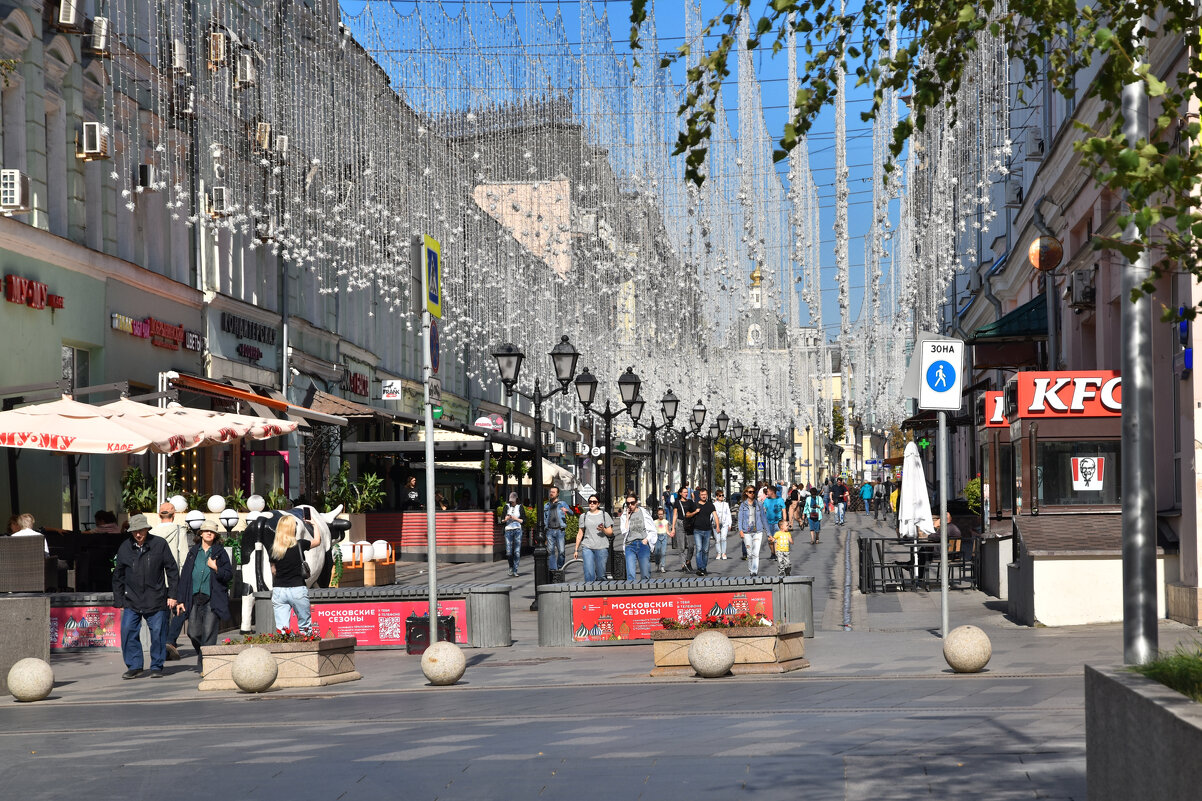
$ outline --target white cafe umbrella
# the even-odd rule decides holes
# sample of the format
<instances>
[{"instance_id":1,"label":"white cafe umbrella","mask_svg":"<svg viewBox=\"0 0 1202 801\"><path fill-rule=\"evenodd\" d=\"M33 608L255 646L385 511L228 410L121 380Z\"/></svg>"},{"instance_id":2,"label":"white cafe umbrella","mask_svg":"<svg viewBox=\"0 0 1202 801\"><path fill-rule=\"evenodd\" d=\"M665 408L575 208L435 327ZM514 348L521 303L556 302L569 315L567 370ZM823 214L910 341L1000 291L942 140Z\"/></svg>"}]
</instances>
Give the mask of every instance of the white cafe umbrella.
<instances>
[{"instance_id":1,"label":"white cafe umbrella","mask_svg":"<svg viewBox=\"0 0 1202 801\"><path fill-rule=\"evenodd\" d=\"M935 531L925 477L921 459L917 445L912 441L906 444L904 454L902 480L898 503L899 538L913 540L919 538L919 532L929 536Z\"/></svg>"},{"instance_id":2,"label":"white cafe umbrella","mask_svg":"<svg viewBox=\"0 0 1202 801\"><path fill-rule=\"evenodd\" d=\"M64 396L58 400L0 412L0 445L17 448L26 448L76 454L117 454L142 452L153 446L155 438L122 425L111 412Z\"/></svg>"}]
</instances>

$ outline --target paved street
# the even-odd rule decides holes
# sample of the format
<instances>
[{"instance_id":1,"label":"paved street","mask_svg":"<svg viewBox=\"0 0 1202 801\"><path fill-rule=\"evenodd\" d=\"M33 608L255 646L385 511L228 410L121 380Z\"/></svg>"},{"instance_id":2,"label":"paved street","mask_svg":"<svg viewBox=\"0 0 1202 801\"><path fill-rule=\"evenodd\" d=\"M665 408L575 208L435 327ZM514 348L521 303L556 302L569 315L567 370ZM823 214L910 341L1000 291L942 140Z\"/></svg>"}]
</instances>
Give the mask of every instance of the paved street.
<instances>
[{"instance_id":1,"label":"paved street","mask_svg":"<svg viewBox=\"0 0 1202 801\"><path fill-rule=\"evenodd\" d=\"M1085 799L1082 663L1119 661L1122 627L1113 625L1058 630L1015 627L979 592L953 592L952 624L972 622L987 629L995 647L988 673L952 676L940 656L938 594L912 593L856 599L853 631L841 631L842 536L863 523L854 513L845 528L827 526L820 546L799 545L796 573L816 574L817 636L806 644L812 668L781 676L709 680L648 678L650 645L538 649L534 614L526 611L529 579L514 599L514 647L468 650L469 669L461 686L438 689L425 686L417 657L378 651L359 654L362 682L252 697L230 693L199 693L189 653L160 680L119 681L120 659L116 652L55 657L57 683L52 699L32 706L0 701L0 777L8 797L25 799L92 798L421 799L582 798ZM504 577L503 563L445 568L446 578ZM1186 626L1163 625L1161 647L1193 634ZM733 546L734 560L714 563L722 573L746 570Z\"/></svg>"}]
</instances>

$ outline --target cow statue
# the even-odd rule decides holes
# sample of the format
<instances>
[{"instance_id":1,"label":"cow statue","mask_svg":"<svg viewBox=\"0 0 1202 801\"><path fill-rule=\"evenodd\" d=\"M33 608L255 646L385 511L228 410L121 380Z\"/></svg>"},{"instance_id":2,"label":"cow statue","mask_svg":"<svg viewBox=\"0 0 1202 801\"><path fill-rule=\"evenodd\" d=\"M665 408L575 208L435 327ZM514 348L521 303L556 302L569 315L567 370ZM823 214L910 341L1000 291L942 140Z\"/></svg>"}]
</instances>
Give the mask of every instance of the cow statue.
<instances>
[{"instance_id":1,"label":"cow statue","mask_svg":"<svg viewBox=\"0 0 1202 801\"><path fill-rule=\"evenodd\" d=\"M242 583L242 604L241 631L249 634L253 629L254 593L272 590L273 582L270 560L270 550L274 540L276 524L286 514L298 519L298 537L312 541L314 531L320 535L321 547L305 550L304 557L311 573L305 584L309 587L324 587L329 585L333 564L330 552L345 535L350 526L349 521L337 519L337 515L343 510L341 505L328 513L322 513L308 505L302 505L287 511L274 510L260 513L254 520L250 520L242 535L241 550L243 563L241 567Z\"/></svg>"}]
</instances>

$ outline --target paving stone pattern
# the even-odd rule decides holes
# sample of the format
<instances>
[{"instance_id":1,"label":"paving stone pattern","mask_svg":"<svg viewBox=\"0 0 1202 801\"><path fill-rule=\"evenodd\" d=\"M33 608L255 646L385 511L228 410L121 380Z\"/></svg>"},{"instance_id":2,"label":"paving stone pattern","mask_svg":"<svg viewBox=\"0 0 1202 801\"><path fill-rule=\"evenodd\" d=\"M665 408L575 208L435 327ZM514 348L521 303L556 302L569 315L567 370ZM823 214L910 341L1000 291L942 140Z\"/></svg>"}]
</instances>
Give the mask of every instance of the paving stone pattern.
<instances>
[{"instance_id":1,"label":"paving stone pattern","mask_svg":"<svg viewBox=\"0 0 1202 801\"><path fill-rule=\"evenodd\" d=\"M362 652L357 658L361 682L253 696L198 692L194 659L168 664L165 679L123 681L117 652L55 655L56 686L49 699L31 706L0 699L0 783L5 798L48 799L339 799L729 799L1086 799L1082 663L1114 664L1121 659L1121 625L1037 630L1008 622L996 600L969 590L951 594L951 624L973 623L989 633L995 652L986 672L956 677L943 662L937 593L898 593L895 611L873 612L874 604L853 592L852 631L842 631L842 543L863 522L852 512L845 527L825 526L821 544L797 543L794 574L815 575L817 636L806 643L811 668L787 674L702 680L689 678L650 679L651 645L538 648L536 617L525 610L534 591L528 574L516 580L512 648L466 649L467 673L456 687L428 688L417 657L394 651ZM446 581L504 580L504 562L439 568ZM732 540L732 561L710 562L715 575L747 571ZM1190 628L1163 623L1161 647L1196 635ZM401 564L400 581L423 581L419 565Z\"/></svg>"}]
</instances>

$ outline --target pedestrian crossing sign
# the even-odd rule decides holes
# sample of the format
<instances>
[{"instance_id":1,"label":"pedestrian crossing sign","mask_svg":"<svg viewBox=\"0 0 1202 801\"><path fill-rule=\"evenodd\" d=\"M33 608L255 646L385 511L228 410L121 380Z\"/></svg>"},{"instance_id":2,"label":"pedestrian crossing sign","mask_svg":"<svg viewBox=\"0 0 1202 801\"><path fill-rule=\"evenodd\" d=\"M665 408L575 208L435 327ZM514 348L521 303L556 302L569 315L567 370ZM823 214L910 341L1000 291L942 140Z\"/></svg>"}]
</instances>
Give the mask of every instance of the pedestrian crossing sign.
<instances>
[{"instance_id":1,"label":"pedestrian crossing sign","mask_svg":"<svg viewBox=\"0 0 1202 801\"><path fill-rule=\"evenodd\" d=\"M921 362L920 367L921 382L918 407L924 410L958 411L962 404L963 370L963 342L958 340L923 340L919 344Z\"/></svg>"}]
</instances>

